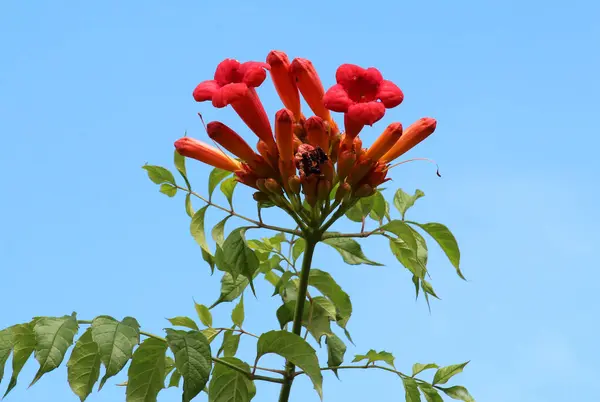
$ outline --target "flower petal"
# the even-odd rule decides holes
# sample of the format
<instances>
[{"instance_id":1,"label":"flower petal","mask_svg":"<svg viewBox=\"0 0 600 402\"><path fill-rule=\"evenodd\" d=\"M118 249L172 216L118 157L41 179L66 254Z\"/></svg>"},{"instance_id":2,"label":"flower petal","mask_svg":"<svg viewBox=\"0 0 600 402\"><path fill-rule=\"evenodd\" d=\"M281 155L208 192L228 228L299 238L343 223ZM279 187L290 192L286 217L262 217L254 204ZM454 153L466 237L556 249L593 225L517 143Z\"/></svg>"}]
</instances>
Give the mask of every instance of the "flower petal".
<instances>
[{"instance_id":1,"label":"flower petal","mask_svg":"<svg viewBox=\"0 0 600 402\"><path fill-rule=\"evenodd\" d=\"M266 59L271 68L270 73L277 92L285 107L292 111L297 121L301 118L301 107L298 88L295 81L290 72L290 60L284 52L274 50L269 53Z\"/></svg>"},{"instance_id":2,"label":"flower petal","mask_svg":"<svg viewBox=\"0 0 600 402\"><path fill-rule=\"evenodd\" d=\"M390 81L384 79L379 86L379 90L377 96L379 98L386 108L392 108L397 106L402 103L404 97L403 93L400 88Z\"/></svg>"},{"instance_id":3,"label":"flower petal","mask_svg":"<svg viewBox=\"0 0 600 402\"><path fill-rule=\"evenodd\" d=\"M363 75L366 70L361 67L357 65L351 64L341 64L336 71L336 82L341 85L345 88L349 88L356 78Z\"/></svg>"},{"instance_id":4,"label":"flower petal","mask_svg":"<svg viewBox=\"0 0 600 402\"><path fill-rule=\"evenodd\" d=\"M241 164L224 153L220 150L198 140L188 137L183 137L176 141L174 145L177 151L180 155L198 160L205 163L225 170L232 171L240 169Z\"/></svg>"},{"instance_id":5,"label":"flower petal","mask_svg":"<svg viewBox=\"0 0 600 402\"><path fill-rule=\"evenodd\" d=\"M263 83L266 78L266 71L270 69L270 67L267 63L250 61L248 62L242 63L239 67L238 71L242 78L242 81L250 87L258 87Z\"/></svg>"},{"instance_id":6,"label":"flower petal","mask_svg":"<svg viewBox=\"0 0 600 402\"><path fill-rule=\"evenodd\" d=\"M354 103L349 97L347 92L341 84L337 84L328 89L323 98L323 102L325 107L331 111L343 113L347 112L349 107Z\"/></svg>"},{"instance_id":7,"label":"flower petal","mask_svg":"<svg viewBox=\"0 0 600 402\"><path fill-rule=\"evenodd\" d=\"M243 83L234 83L230 84L227 84L223 86L213 94L212 101L214 107L220 108L224 107L236 101L241 99L247 95L249 89L247 85Z\"/></svg>"},{"instance_id":8,"label":"flower petal","mask_svg":"<svg viewBox=\"0 0 600 402\"><path fill-rule=\"evenodd\" d=\"M196 101L199 102L210 100L212 100L214 93L220 89L219 84L214 80L207 80L197 85L193 92L193 96Z\"/></svg>"},{"instance_id":9,"label":"flower petal","mask_svg":"<svg viewBox=\"0 0 600 402\"><path fill-rule=\"evenodd\" d=\"M349 119L358 123L365 125L372 125L383 117L385 113L385 107L382 103L373 101L374 102L358 103L354 104L349 107L347 115Z\"/></svg>"},{"instance_id":10,"label":"flower petal","mask_svg":"<svg viewBox=\"0 0 600 402\"><path fill-rule=\"evenodd\" d=\"M221 86L232 83L241 82L241 77L238 71L240 65L239 61L232 59L224 59L217 67L214 77L215 81Z\"/></svg>"}]
</instances>

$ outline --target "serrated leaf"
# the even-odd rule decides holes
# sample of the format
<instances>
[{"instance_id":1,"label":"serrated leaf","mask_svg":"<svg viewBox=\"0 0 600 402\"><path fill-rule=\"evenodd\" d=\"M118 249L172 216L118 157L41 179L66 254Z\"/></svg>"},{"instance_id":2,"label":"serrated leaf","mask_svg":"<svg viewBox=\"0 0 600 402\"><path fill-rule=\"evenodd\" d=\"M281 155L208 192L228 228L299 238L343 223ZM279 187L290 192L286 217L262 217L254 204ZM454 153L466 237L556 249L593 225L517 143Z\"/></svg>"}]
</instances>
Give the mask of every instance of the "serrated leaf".
<instances>
[{"instance_id":1,"label":"serrated leaf","mask_svg":"<svg viewBox=\"0 0 600 402\"><path fill-rule=\"evenodd\" d=\"M459 400L466 402L475 402L475 400L470 394L466 388L462 386L451 386L453 387L446 388L440 387L441 390L447 395L454 399Z\"/></svg>"},{"instance_id":2,"label":"serrated leaf","mask_svg":"<svg viewBox=\"0 0 600 402\"><path fill-rule=\"evenodd\" d=\"M463 279L465 279L460 269L460 251L456 239L447 227L439 223L430 223L422 224L411 222L421 228L426 232L437 242L444 252L456 270L457 274Z\"/></svg>"},{"instance_id":3,"label":"serrated leaf","mask_svg":"<svg viewBox=\"0 0 600 402\"><path fill-rule=\"evenodd\" d=\"M206 337L201 333L197 331L183 331L170 329L166 329L167 335L166 339L169 346L175 357L175 363L178 371L184 379L183 388L183 402L191 401L195 396L199 394L208 382L212 366L212 360L210 346Z\"/></svg>"},{"instance_id":4,"label":"serrated leaf","mask_svg":"<svg viewBox=\"0 0 600 402\"><path fill-rule=\"evenodd\" d=\"M367 360L367 365L378 361L382 361L395 368L394 363L395 357L390 353L385 351L377 352L371 348L365 355L356 355L352 362L359 362L363 360Z\"/></svg>"},{"instance_id":5,"label":"serrated leaf","mask_svg":"<svg viewBox=\"0 0 600 402\"><path fill-rule=\"evenodd\" d=\"M195 213L192 203L191 198L191 194L189 193L187 193L185 199L185 206L186 214L191 218L193 217Z\"/></svg>"},{"instance_id":6,"label":"serrated leaf","mask_svg":"<svg viewBox=\"0 0 600 402\"><path fill-rule=\"evenodd\" d=\"M167 356L165 360L166 360L165 365L165 379L166 381L166 377L175 369L175 363L173 359L171 357Z\"/></svg>"},{"instance_id":7,"label":"serrated leaf","mask_svg":"<svg viewBox=\"0 0 600 402\"><path fill-rule=\"evenodd\" d=\"M330 318L327 312L319 306L314 304L312 305L306 300L303 312L302 326L308 329L308 330L315 339L320 345L320 339L325 335L333 334L330 327ZM293 321L297 300L292 300L286 302L276 310L276 315L282 329L287 323L288 323Z\"/></svg>"},{"instance_id":8,"label":"serrated leaf","mask_svg":"<svg viewBox=\"0 0 600 402\"><path fill-rule=\"evenodd\" d=\"M345 262L350 265L356 265L363 264L379 266L383 265L366 258L358 242L350 238L332 238L322 241L337 250L340 254Z\"/></svg>"},{"instance_id":9,"label":"serrated leaf","mask_svg":"<svg viewBox=\"0 0 600 402\"><path fill-rule=\"evenodd\" d=\"M101 389L107 380L121 371L129 359L131 358L134 346L139 343L139 324L135 318L130 317L126 317L120 322L109 316L99 316L92 321L92 336L94 341L98 344L102 363L106 368L106 372L100 382L99 389Z\"/></svg>"},{"instance_id":10,"label":"serrated leaf","mask_svg":"<svg viewBox=\"0 0 600 402\"><path fill-rule=\"evenodd\" d=\"M337 311L336 307L333 302L329 299L321 296L312 297L312 303L324 312L326 316L330 318L331 320L336 321L337 319Z\"/></svg>"},{"instance_id":11,"label":"serrated leaf","mask_svg":"<svg viewBox=\"0 0 600 402\"><path fill-rule=\"evenodd\" d=\"M240 300L240 302L236 305L232 311L231 318L233 323L240 328L242 327L244 320L245 316L244 307L244 301L243 296Z\"/></svg>"},{"instance_id":12,"label":"serrated leaf","mask_svg":"<svg viewBox=\"0 0 600 402\"><path fill-rule=\"evenodd\" d=\"M322 400L322 377L318 361L315 350L303 339L298 335L285 331L270 331L260 336L257 345L257 360L264 355L270 353L278 354L302 369L309 376L315 388Z\"/></svg>"},{"instance_id":13,"label":"serrated leaf","mask_svg":"<svg viewBox=\"0 0 600 402\"><path fill-rule=\"evenodd\" d=\"M0 331L0 383L2 382L6 361L7 361L12 351L12 337L11 328L7 328Z\"/></svg>"},{"instance_id":14,"label":"serrated leaf","mask_svg":"<svg viewBox=\"0 0 600 402\"><path fill-rule=\"evenodd\" d=\"M232 174L231 172L218 168L214 168L211 172L209 176L208 188L209 196L209 200L211 200L214 190L219 184L219 183Z\"/></svg>"},{"instance_id":15,"label":"serrated leaf","mask_svg":"<svg viewBox=\"0 0 600 402\"><path fill-rule=\"evenodd\" d=\"M149 178L156 184L171 183L169 184L175 185L176 183L173 175L170 171L165 168L160 166L150 165L146 165L141 167L146 170Z\"/></svg>"},{"instance_id":16,"label":"serrated leaf","mask_svg":"<svg viewBox=\"0 0 600 402\"><path fill-rule=\"evenodd\" d=\"M170 197L174 197L177 193L177 191L178 189L172 185L167 183L164 183L160 185L160 192Z\"/></svg>"},{"instance_id":17,"label":"serrated leaf","mask_svg":"<svg viewBox=\"0 0 600 402\"><path fill-rule=\"evenodd\" d=\"M128 381L126 391L126 402L156 402L158 393L164 388L164 382L166 366L166 360L167 342L153 338L146 338L136 350L132 358L131 364L128 371Z\"/></svg>"},{"instance_id":18,"label":"serrated leaf","mask_svg":"<svg viewBox=\"0 0 600 402\"><path fill-rule=\"evenodd\" d=\"M201 304L195 303L195 309L200 320L204 325L208 327L212 327L213 321L212 315L210 311L206 306ZM197 328L191 328L194 329L199 329Z\"/></svg>"},{"instance_id":19,"label":"serrated leaf","mask_svg":"<svg viewBox=\"0 0 600 402\"><path fill-rule=\"evenodd\" d=\"M33 352L36 344L36 340L32 322L13 326L11 330L13 354L12 361L12 375L7 389L4 395L4 397L16 386L18 377L23 367Z\"/></svg>"},{"instance_id":20,"label":"serrated leaf","mask_svg":"<svg viewBox=\"0 0 600 402\"><path fill-rule=\"evenodd\" d=\"M199 328L195 321L189 317L183 316L176 316L178 317L168 318L166 319L174 326L178 326L187 328L195 330L199 330Z\"/></svg>"},{"instance_id":21,"label":"serrated leaf","mask_svg":"<svg viewBox=\"0 0 600 402\"><path fill-rule=\"evenodd\" d=\"M328 355L328 359L327 363L328 367L335 367L340 366L343 362L345 353L347 348L343 341L336 335L332 333L332 334L327 335L326 340ZM338 376L337 369L334 369L333 371L337 377Z\"/></svg>"},{"instance_id":22,"label":"serrated leaf","mask_svg":"<svg viewBox=\"0 0 600 402\"><path fill-rule=\"evenodd\" d=\"M455 375L460 373L469 362L468 361L460 364L446 366L441 368L437 370L434 376L432 384L445 384L451 378Z\"/></svg>"},{"instance_id":23,"label":"serrated leaf","mask_svg":"<svg viewBox=\"0 0 600 402\"><path fill-rule=\"evenodd\" d=\"M404 377L402 379L405 390L405 398L406 402L419 402L421 401L419 389L417 383L414 379Z\"/></svg>"},{"instance_id":24,"label":"serrated leaf","mask_svg":"<svg viewBox=\"0 0 600 402\"><path fill-rule=\"evenodd\" d=\"M231 216L232 215L229 215L226 217L214 226L211 232L211 235L213 239L217 245L222 247L223 243L225 240L224 236L225 226L226 223Z\"/></svg>"},{"instance_id":25,"label":"serrated leaf","mask_svg":"<svg viewBox=\"0 0 600 402\"><path fill-rule=\"evenodd\" d=\"M339 325L344 329L352 313L352 305L349 297L335 281L329 273L316 269L312 269L309 274L309 285L314 287L326 297L330 299L334 304L337 310L338 319L337 320Z\"/></svg>"},{"instance_id":26,"label":"serrated leaf","mask_svg":"<svg viewBox=\"0 0 600 402\"><path fill-rule=\"evenodd\" d=\"M425 398L427 402L443 402L443 398L439 395L438 391L429 384L420 382L418 385Z\"/></svg>"},{"instance_id":27,"label":"serrated leaf","mask_svg":"<svg viewBox=\"0 0 600 402\"><path fill-rule=\"evenodd\" d=\"M92 391L95 384L99 380L101 361L98 344L93 341L92 333L92 329L89 327L77 341L69 359L67 363L68 379L69 384L73 392L79 397L81 402L85 401Z\"/></svg>"},{"instance_id":28,"label":"serrated leaf","mask_svg":"<svg viewBox=\"0 0 600 402\"><path fill-rule=\"evenodd\" d=\"M292 248L292 256L294 263L304 251L306 247L306 243L305 239L301 238L297 238L299 239L296 239Z\"/></svg>"},{"instance_id":29,"label":"serrated leaf","mask_svg":"<svg viewBox=\"0 0 600 402\"><path fill-rule=\"evenodd\" d=\"M402 189L398 189L394 197L394 204L395 206L401 214L403 220L405 219L405 215L407 210L414 205L415 201L425 195L422 191L417 189L413 195L406 194Z\"/></svg>"},{"instance_id":30,"label":"serrated leaf","mask_svg":"<svg viewBox=\"0 0 600 402\"><path fill-rule=\"evenodd\" d=\"M386 201L383 195L379 190L374 195L370 197L372 200L372 205L371 210L369 214L369 217L374 220L381 222L384 218L386 214Z\"/></svg>"},{"instance_id":31,"label":"serrated leaf","mask_svg":"<svg viewBox=\"0 0 600 402\"><path fill-rule=\"evenodd\" d=\"M206 237L204 225L206 212L209 206L207 205L197 211L192 218L190 225L190 232L192 236L200 247L201 247L203 259L211 266L211 272L214 268L215 263L214 258L211 253L207 242Z\"/></svg>"},{"instance_id":32,"label":"serrated leaf","mask_svg":"<svg viewBox=\"0 0 600 402\"><path fill-rule=\"evenodd\" d=\"M221 191L225 196L231 208L233 209L233 203L232 205L233 195L234 191L238 182L236 178L232 177L225 180L221 183L220 188Z\"/></svg>"},{"instance_id":33,"label":"serrated leaf","mask_svg":"<svg viewBox=\"0 0 600 402\"><path fill-rule=\"evenodd\" d=\"M175 387L179 387L179 384L181 379L181 375L177 369L175 369L171 375L170 379L169 380L168 388Z\"/></svg>"},{"instance_id":34,"label":"serrated leaf","mask_svg":"<svg viewBox=\"0 0 600 402\"><path fill-rule=\"evenodd\" d=\"M209 343L213 343L212 342L221 332L221 330L219 329L211 328L207 328L205 329L200 331L207 339Z\"/></svg>"},{"instance_id":35,"label":"serrated leaf","mask_svg":"<svg viewBox=\"0 0 600 402\"><path fill-rule=\"evenodd\" d=\"M222 364L215 363L209 387L209 402L248 402L252 400L256 393L256 388L253 382L248 378L250 373L250 367L242 361L233 357L225 357L222 360L239 368L248 373L248 376L242 373Z\"/></svg>"},{"instance_id":36,"label":"serrated leaf","mask_svg":"<svg viewBox=\"0 0 600 402\"><path fill-rule=\"evenodd\" d=\"M210 308L212 308L219 304L223 302L230 302L238 298L249 284L249 280L243 276L239 276L234 280L230 273L225 273L221 280L221 293L218 299Z\"/></svg>"},{"instance_id":37,"label":"serrated leaf","mask_svg":"<svg viewBox=\"0 0 600 402\"><path fill-rule=\"evenodd\" d=\"M277 282L276 282L274 291L273 296L279 294L280 294L282 288L286 288L285 287L291 278L292 278L293 274L291 271L285 271L281 276Z\"/></svg>"},{"instance_id":38,"label":"serrated leaf","mask_svg":"<svg viewBox=\"0 0 600 402\"><path fill-rule=\"evenodd\" d=\"M415 363L412 368L412 375L413 377L425 370L432 369L436 369L440 367L438 365L434 363L424 364L419 363Z\"/></svg>"},{"instance_id":39,"label":"serrated leaf","mask_svg":"<svg viewBox=\"0 0 600 402\"><path fill-rule=\"evenodd\" d=\"M230 330L224 332L222 347L221 348L223 352L225 357L234 357L237 352L241 335L239 334L234 334L234 332Z\"/></svg>"},{"instance_id":40,"label":"serrated leaf","mask_svg":"<svg viewBox=\"0 0 600 402\"><path fill-rule=\"evenodd\" d=\"M223 247L217 249L216 258L216 265L222 271L231 273L233 278L237 279L238 275L242 275L249 279L252 288L252 280L259 267L259 261L254 252L246 243L245 234L246 228L238 228L231 232L223 244Z\"/></svg>"},{"instance_id":41,"label":"serrated leaf","mask_svg":"<svg viewBox=\"0 0 600 402\"><path fill-rule=\"evenodd\" d=\"M34 327L34 331L36 339L35 358L41 366L32 381L30 386L34 385L43 375L57 368L62 362L68 349L73 343L73 339L79 328L75 316L65 316L63 317L44 317L37 321Z\"/></svg>"}]
</instances>

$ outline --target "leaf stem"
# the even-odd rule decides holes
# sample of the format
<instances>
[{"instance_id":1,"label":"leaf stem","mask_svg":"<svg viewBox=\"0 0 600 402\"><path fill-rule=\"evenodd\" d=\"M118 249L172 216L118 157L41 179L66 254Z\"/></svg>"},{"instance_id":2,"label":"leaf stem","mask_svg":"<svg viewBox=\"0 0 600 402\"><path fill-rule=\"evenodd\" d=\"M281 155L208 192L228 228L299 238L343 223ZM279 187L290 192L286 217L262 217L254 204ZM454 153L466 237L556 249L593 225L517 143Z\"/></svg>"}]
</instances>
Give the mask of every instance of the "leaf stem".
<instances>
[{"instance_id":1,"label":"leaf stem","mask_svg":"<svg viewBox=\"0 0 600 402\"><path fill-rule=\"evenodd\" d=\"M269 225L262 222L247 217L237 213L231 209L226 208L216 204L197 193L193 191L175 184L175 187L183 191L190 193L204 202L209 205L228 213L229 214L252 223L262 228L269 229L269 230L278 231L299 236L303 236L300 231ZM292 216L297 223L298 221L296 216Z\"/></svg>"},{"instance_id":2,"label":"leaf stem","mask_svg":"<svg viewBox=\"0 0 600 402\"><path fill-rule=\"evenodd\" d=\"M221 364L228 367L245 375L251 380L258 380L277 383L283 383L284 380L282 379L259 375L253 374L237 366L219 358L212 357L212 360L216 363Z\"/></svg>"},{"instance_id":3,"label":"leaf stem","mask_svg":"<svg viewBox=\"0 0 600 402\"><path fill-rule=\"evenodd\" d=\"M213 329L221 331L229 331L238 332L242 334L248 335L250 336L258 339L259 337L259 336L244 330L240 328L241 329L227 328L213 328Z\"/></svg>"},{"instance_id":4,"label":"leaf stem","mask_svg":"<svg viewBox=\"0 0 600 402\"><path fill-rule=\"evenodd\" d=\"M294 318L291 332L301 337L303 312L306 298L310 271L315 248L320 239L321 232L307 232L305 235L306 245L300 275L300 280L298 290L297 302L295 307ZM287 360L285 370L286 373L282 385L279 398L279 402L288 402L290 396L291 388L294 376L295 365Z\"/></svg>"},{"instance_id":5,"label":"leaf stem","mask_svg":"<svg viewBox=\"0 0 600 402\"><path fill-rule=\"evenodd\" d=\"M372 364L371 365L367 364L368 365L352 366L347 366L327 367L323 367L319 369L322 371L332 370L353 369L371 369L373 368L383 370L394 373L403 378L413 378L416 382L427 383L426 381L407 375L401 372L391 368L383 366ZM305 374L305 371L299 371L294 373L294 377L300 375Z\"/></svg>"},{"instance_id":6,"label":"leaf stem","mask_svg":"<svg viewBox=\"0 0 600 402\"><path fill-rule=\"evenodd\" d=\"M322 237L323 239L340 238L364 238L368 237L372 235L383 234L381 228L377 228L371 231L356 233L324 233Z\"/></svg>"}]
</instances>

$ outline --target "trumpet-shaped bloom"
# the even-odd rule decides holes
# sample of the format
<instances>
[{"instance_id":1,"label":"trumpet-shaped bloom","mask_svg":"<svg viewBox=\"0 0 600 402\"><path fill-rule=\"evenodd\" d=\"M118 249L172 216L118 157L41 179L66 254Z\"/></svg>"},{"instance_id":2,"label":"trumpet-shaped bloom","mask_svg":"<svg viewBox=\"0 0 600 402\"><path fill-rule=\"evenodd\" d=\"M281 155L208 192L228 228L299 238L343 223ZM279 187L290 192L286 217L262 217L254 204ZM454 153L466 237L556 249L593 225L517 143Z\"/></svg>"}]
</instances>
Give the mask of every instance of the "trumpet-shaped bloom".
<instances>
[{"instance_id":1,"label":"trumpet-shaped bloom","mask_svg":"<svg viewBox=\"0 0 600 402\"><path fill-rule=\"evenodd\" d=\"M402 136L396 143L381 159L384 162L390 162L402 155L421 142L435 131L437 123L435 119L431 118L421 118L416 122L409 126L404 132Z\"/></svg>"},{"instance_id":2,"label":"trumpet-shaped bloom","mask_svg":"<svg viewBox=\"0 0 600 402\"><path fill-rule=\"evenodd\" d=\"M200 141L187 137L183 137L175 142L175 147L178 153L183 156L192 158L221 169L232 171L236 171L242 168L242 164L228 156L220 150Z\"/></svg>"}]
</instances>

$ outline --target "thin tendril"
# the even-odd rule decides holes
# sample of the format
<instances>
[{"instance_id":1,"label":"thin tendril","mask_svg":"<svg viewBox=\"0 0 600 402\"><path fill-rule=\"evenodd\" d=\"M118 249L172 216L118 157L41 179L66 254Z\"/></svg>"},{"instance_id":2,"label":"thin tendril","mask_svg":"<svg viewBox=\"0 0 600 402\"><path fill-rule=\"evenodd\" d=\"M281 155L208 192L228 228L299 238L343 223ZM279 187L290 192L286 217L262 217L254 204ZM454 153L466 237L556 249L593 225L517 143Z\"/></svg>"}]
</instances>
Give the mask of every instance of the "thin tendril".
<instances>
[{"instance_id":1,"label":"thin tendril","mask_svg":"<svg viewBox=\"0 0 600 402\"><path fill-rule=\"evenodd\" d=\"M413 158L395 164L388 167L387 169L388 171L392 169L393 168L406 163L416 161L425 161L434 164L436 167L436 176L441 177L439 166L434 160L426 158Z\"/></svg>"}]
</instances>

